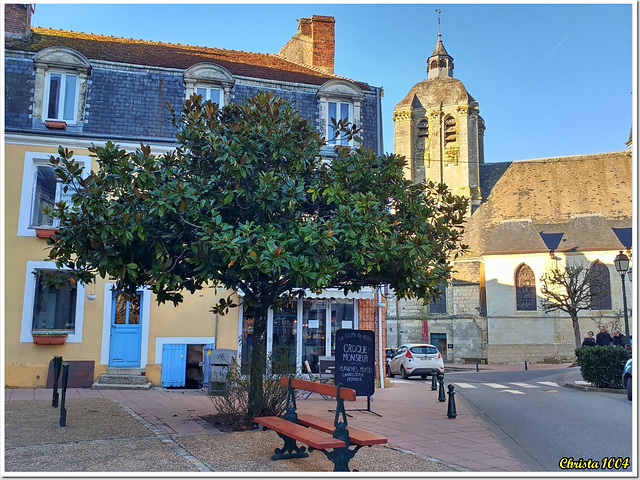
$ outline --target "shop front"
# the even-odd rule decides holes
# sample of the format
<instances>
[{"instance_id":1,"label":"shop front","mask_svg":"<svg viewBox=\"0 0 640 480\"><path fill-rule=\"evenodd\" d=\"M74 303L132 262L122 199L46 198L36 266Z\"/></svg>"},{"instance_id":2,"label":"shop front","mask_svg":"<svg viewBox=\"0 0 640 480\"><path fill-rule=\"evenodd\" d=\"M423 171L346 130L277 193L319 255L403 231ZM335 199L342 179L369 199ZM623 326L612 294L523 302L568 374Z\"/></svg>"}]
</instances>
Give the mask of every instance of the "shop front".
<instances>
[{"instance_id":1,"label":"shop front","mask_svg":"<svg viewBox=\"0 0 640 480\"><path fill-rule=\"evenodd\" d=\"M352 329L359 329L359 300L374 300L375 291L370 288L363 288L358 292L346 294L340 289L328 289L317 295L309 292L304 298L293 300L276 311L269 310L267 328L267 350L268 368L275 373L300 373L304 371L302 366L308 362L313 373L319 373L319 357L333 357L335 353L335 341L336 331L343 328ZM253 343L253 313L251 307L246 308L241 304L239 311L239 329L238 356L242 373L249 373L251 354Z\"/></svg>"}]
</instances>

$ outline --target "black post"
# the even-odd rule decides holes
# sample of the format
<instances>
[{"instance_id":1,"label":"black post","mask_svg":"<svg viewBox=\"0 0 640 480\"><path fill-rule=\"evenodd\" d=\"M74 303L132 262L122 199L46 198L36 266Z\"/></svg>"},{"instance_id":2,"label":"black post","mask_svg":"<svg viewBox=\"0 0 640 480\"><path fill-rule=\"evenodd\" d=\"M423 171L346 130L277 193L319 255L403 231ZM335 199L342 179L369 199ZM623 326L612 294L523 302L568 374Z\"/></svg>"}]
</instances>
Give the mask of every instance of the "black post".
<instances>
[{"instance_id":1,"label":"black post","mask_svg":"<svg viewBox=\"0 0 640 480\"><path fill-rule=\"evenodd\" d=\"M59 398L58 391L58 381L60 374L62 363L62 356L54 356L53 361L53 390L52 403L52 407L58 407L58 402Z\"/></svg>"},{"instance_id":2,"label":"black post","mask_svg":"<svg viewBox=\"0 0 640 480\"><path fill-rule=\"evenodd\" d=\"M479 365L476 361L476 372L479 372Z\"/></svg>"},{"instance_id":3,"label":"black post","mask_svg":"<svg viewBox=\"0 0 640 480\"><path fill-rule=\"evenodd\" d=\"M444 384L444 375L440 374L438 378L439 384L439 392L438 401L443 402L447 401L446 400Z\"/></svg>"},{"instance_id":4,"label":"black post","mask_svg":"<svg viewBox=\"0 0 640 480\"><path fill-rule=\"evenodd\" d=\"M629 345L629 326L628 317L627 300L625 284L625 275L623 272L621 275L622 282L623 302L625 328L626 341Z\"/></svg>"},{"instance_id":5,"label":"black post","mask_svg":"<svg viewBox=\"0 0 640 480\"><path fill-rule=\"evenodd\" d=\"M454 392L454 385L449 384L451 385L448 385L448 391L449 397L447 414L448 418L456 418L457 414L456 409L454 397L455 393Z\"/></svg>"},{"instance_id":6,"label":"black post","mask_svg":"<svg viewBox=\"0 0 640 480\"><path fill-rule=\"evenodd\" d=\"M62 366L62 391L60 413L60 426L65 428L66 424L66 408L65 406L66 392L68 381L69 364L63 361Z\"/></svg>"},{"instance_id":7,"label":"black post","mask_svg":"<svg viewBox=\"0 0 640 480\"><path fill-rule=\"evenodd\" d=\"M432 370L431 374L432 376L432 381L431 390L434 391L438 389L437 382L437 375L435 370Z\"/></svg>"},{"instance_id":8,"label":"black post","mask_svg":"<svg viewBox=\"0 0 640 480\"><path fill-rule=\"evenodd\" d=\"M528 365L526 360L524 363L525 371L529 370L528 369Z\"/></svg>"}]
</instances>

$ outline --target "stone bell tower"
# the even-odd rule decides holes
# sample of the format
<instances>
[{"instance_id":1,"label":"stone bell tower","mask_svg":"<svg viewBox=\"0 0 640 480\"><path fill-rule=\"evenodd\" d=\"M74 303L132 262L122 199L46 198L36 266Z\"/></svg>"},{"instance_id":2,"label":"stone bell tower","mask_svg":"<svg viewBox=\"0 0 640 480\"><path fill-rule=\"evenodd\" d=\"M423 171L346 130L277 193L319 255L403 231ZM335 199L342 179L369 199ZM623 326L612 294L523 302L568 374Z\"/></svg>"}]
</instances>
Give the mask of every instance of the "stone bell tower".
<instances>
[{"instance_id":1,"label":"stone bell tower","mask_svg":"<svg viewBox=\"0 0 640 480\"><path fill-rule=\"evenodd\" d=\"M438 29L437 42L432 54L427 60L427 79L413 86L404 99L395 106L394 113L394 152L406 157L408 164L405 168L405 177L415 182L421 182L428 180L445 183L453 193L471 198L471 207L469 214L480 204L481 194L479 186L479 164L484 162L483 143L484 122L479 113L478 102L469 94L461 81L453 77L453 58L447 53Z\"/></svg>"}]
</instances>

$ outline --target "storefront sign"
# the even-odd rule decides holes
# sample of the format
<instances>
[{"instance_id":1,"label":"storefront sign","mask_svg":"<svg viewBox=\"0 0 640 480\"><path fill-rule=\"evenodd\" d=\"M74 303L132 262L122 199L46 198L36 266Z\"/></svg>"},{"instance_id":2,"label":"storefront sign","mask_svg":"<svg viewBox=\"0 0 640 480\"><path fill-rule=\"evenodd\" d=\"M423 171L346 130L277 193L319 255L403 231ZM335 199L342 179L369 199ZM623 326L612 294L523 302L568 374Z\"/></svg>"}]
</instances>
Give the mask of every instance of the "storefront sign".
<instances>
[{"instance_id":1,"label":"storefront sign","mask_svg":"<svg viewBox=\"0 0 640 480\"><path fill-rule=\"evenodd\" d=\"M341 384L345 387L356 389L356 396L372 396L374 392L375 366L375 335L373 331L363 330L341 329L336 332L335 369L335 384Z\"/></svg>"}]
</instances>

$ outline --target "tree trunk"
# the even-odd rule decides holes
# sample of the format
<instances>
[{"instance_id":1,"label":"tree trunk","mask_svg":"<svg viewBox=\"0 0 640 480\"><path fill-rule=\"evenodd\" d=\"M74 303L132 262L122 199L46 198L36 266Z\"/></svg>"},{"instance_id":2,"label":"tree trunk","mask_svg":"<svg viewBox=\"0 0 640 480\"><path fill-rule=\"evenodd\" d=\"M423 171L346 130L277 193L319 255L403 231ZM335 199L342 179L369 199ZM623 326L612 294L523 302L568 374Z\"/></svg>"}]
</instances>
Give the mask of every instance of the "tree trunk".
<instances>
[{"instance_id":1,"label":"tree trunk","mask_svg":"<svg viewBox=\"0 0 640 480\"><path fill-rule=\"evenodd\" d=\"M576 348L580 348L582 343L582 338L581 336L579 324L578 317L577 313L571 315L572 322L573 326Z\"/></svg>"},{"instance_id":2,"label":"tree trunk","mask_svg":"<svg viewBox=\"0 0 640 480\"><path fill-rule=\"evenodd\" d=\"M263 381L266 369L266 340L267 320L268 306L255 304L254 310L253 349L252 351L250 369L250 380L248 404L248 416L251 418L261 415L264 408L264 402Z\"/></svg>"}]
</instances>

